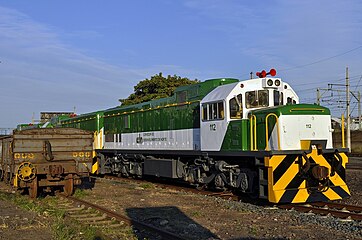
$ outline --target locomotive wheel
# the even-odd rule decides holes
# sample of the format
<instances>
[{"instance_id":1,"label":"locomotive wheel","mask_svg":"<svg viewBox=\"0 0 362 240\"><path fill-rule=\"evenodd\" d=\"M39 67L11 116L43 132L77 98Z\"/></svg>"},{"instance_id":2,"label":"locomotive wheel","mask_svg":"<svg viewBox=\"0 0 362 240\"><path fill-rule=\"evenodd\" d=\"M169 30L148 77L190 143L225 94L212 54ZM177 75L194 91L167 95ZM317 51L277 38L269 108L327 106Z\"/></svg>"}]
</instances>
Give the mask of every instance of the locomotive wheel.
<instances>
[{"instance_id":1,"label":"locomotive wheel","mask_svg":"<svg viewBox=\"0 0 362 240\"><path fill-rule=\"evenodd\" d=\"M38 180L36 176L31 182L30 181L29 187L28 189L30 198L34 198L33 199L37 197L38 195Z\"/></svg>"},{"instance_id":2,"label":"locomotive wheel","mask_svg":"<svg viewBox=\"0 0 362 240\"><path fill-rule=\"evenodd\" d=\"M73 194L74 188L74 182L72 174L70 174L66 177L65 182L65 184L63 189L66 196L71 196Z\"/></svg>"}]
</instances>

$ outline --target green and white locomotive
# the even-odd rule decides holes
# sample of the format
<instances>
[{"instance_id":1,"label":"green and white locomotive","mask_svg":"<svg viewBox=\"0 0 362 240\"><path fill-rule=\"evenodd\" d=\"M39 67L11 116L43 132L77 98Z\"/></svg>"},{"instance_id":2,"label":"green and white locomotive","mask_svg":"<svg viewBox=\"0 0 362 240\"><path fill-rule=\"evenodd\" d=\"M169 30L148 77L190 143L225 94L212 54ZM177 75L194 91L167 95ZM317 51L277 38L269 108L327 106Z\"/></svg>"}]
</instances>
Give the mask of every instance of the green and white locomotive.
<instances>
[{"instance_id":1,"label":"green and white locomotive","mask_svg":"<svg viewBox=\"0 0 362 240\"><path fill-rule=\"evenodd\" d=\"M122 106L77 116L59 121L62 127L73 127L93 131L95 135L95 159L92 172L102 174L110 173L125 176L141 177L145 175L182 180L200 186L219 189L230 189L276 203L294 203L341 199L350 195L345 178L345 169L348 159L345 153L348 149L333 149L330 109L317 105L307 104L299 104L299 98L290 85L275 76L275 69L268 74L264 71L258 74L258 78L241 81L229 78L213 79L198 83L177 88L173 96L129 106Z\"/></svg>"}]
</instances>

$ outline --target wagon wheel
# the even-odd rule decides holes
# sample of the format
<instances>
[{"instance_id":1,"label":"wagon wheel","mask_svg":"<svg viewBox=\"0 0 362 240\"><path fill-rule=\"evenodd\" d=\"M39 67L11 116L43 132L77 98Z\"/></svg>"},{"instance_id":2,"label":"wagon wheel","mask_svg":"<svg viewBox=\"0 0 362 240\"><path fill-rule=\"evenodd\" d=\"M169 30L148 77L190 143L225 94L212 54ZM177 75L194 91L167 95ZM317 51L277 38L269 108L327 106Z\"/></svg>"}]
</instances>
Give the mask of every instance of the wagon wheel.
<instances>
[{"instance_id":1,"label":"wagon wheel","mask_svg":"<svg viewBox=\"0 0 362 240\"><path fill-rule=\"evenodd\" d=\"M6 171L4 171L4 181L6 184L10 184L10 173Z\"/></svg>"},{"instance_id":2,"label":"wagon wheel","mask_svg":"<svg viewBox=\"0 0 362 240\"><path fill-rule=\"evenodd\" d=\"M4 173L4 171L2 170L0 170L0 181L3 181Z\"/></svg>"},{"instance_id":3,"label":"wagon wheel","mask_svg":"<svg viewBox=\"0 0 362 240\"><path fill-rule=\"evenodd\" d=\"M74 188L74 182L72 174L67 174L69 175L65 178L64 191L65 195L67 196L71 196L73 194Z\"/></svg>"},{"instance_id":4,"label":"wagon wheel","mask_svg":"<svg viewBox=\"0 0 362 240\"><path fill-rule=\"evenodd\" d=\"M30 183L28 189L30 198L36 198L38 195L38 180L36 176Z\"/></svg>"}]
</instances>

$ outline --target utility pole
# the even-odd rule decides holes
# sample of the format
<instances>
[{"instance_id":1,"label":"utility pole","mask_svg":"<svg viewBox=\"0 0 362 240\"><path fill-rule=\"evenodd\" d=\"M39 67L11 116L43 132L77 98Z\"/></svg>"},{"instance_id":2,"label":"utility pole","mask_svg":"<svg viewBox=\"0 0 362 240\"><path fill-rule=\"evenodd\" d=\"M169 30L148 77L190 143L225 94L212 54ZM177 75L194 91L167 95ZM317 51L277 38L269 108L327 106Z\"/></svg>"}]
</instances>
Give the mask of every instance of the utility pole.
<instances>
[{"instance_id":1,"label":"utility pole","mask_svg":"<svg viewBox=\"0 0 362 240\"><path fill-rule=\"evenodd\" d=\"M320 101L321 97L320 94L320 90L321 89L317 88L317 105L320 105Z\"/></svg>"},{"instance_id":2,"label":"utility pole","mask_svg":"<svg viewBox=\"0 0 362 240\"><path fill-rule=\"evenodd\" d=\"M348 71L348 67L346 67L346 108L347 114L346 112L347 118L346 117L347 127L347 147L349 150L347 151L351 152L351 140L350 123L350 89L349 80Z\"/></svg>"},{"instance_id":3,"label":"utility pole","mask_svg":"<svg viewBox=\"0 0 362 240\"><path fill-rule=\"evenodd\" d=\"M359 124L359 128L357 128L361 131L362 130L361 115L361 95L359 90L358 92L358 108Z\"/></svg>"},{"instance_id":4,"label":"utility pole","mask_svg":"<svg viewBox=\"0 0 362 240\"><path fill-rule=\"evenodd\" d=\"M320 103L324 101L323 99L323 95L327 92L332 92L331 98L333 96L333 92L335 92L346 95L346 100L337 101L341 103L346 103L346 118L345 116L346 128L347 147L350 153L351 151L351 114L350 109L351 99L351 95L357 100L358 104L358 113L359 125L357 129L362 130L362 119L361 113L362 115L361 102L361 96L360 91L356 92L350 91L349 72L349 70L347 66L346 69L346 80L345 84L328 84L328 88L317 88L317 98L316 100L318 105L320 105ZM333 89L333 86L341 86L345 87L345 91L344 89Z\"/></svg>"},{"instance_id":5,"label":"utility pole","mask_svg":"<svg viewBox=\"0 0 362 240\"><path fill-rule=\"evenodd\" d=\"M357 100L358 106L358 120L359 124L358 125L358 129L361 130L361 125L362 127L361 122L361 95L359 90L356 95L354 92L350 92L355 99Z\"/></svg>"}]
</instances>

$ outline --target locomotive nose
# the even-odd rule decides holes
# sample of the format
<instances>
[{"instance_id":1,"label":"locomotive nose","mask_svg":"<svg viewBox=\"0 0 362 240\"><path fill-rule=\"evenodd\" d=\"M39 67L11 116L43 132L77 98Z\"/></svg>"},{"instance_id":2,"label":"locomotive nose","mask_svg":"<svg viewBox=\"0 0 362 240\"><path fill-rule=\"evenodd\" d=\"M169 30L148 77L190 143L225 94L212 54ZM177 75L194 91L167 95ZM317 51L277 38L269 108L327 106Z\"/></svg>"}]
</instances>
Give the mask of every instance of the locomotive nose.
<instances>
[{"instance_id":1,"label":"locomotive nose","mask_svg":"<svg viewBox=\"0 0 362 240\"><path fill-rule=\"evenodd\" d=\"M315 179L320 179L318 180L326 179L329 175L329 169L326 167L318 165L317 165L312 168L312 174Z\"/></svg>"}]
</instances>

